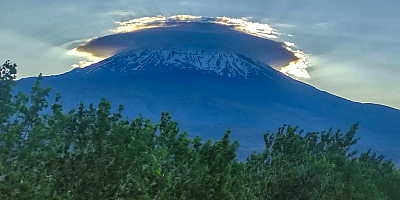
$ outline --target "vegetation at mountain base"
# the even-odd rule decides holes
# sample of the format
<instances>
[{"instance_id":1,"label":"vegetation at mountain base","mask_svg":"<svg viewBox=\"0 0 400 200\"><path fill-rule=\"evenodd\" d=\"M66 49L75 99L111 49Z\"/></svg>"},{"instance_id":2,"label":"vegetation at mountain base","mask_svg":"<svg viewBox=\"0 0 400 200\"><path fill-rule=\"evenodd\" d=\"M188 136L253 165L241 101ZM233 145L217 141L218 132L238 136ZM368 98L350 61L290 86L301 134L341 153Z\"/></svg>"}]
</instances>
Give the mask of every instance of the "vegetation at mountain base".
<instances>
[{"instance_id":1,"label":"vegetation at mountain base","mask_svg":"<svg viewBox=\"0 0 400 200\"><path fill-rule=\"evenodd\" d=\"M239 141L231 141L229 129L219 141L204 141L199 137L189 138L187 133L181 131L168 113L162 113L159 124L141 117L127 121L122 114L124 107L120 106L116 112L111 112L111 103L103 97L97 106L92 104L86 108L82 102L79 107L68 111L64 111L61 95L57 94L54 100L48 100L50 89L41 87L42 76L38 76L29 96L21 92L13 96L13 91L18 67L8 61L1 67L0 92L0 199L75 199L89 200L112 199L125 200L138 199L142 200L151 199L214 199L218 200L231 199L249 200L270 199L363 199L400 199L400 172L391 161L369 151L362 153L352 152L351 148L360 139L355 137L359 124L355 124L345 133L331 129L327 131L303 133L297 127L283 126L276 132L268 132L264 134L265 148L263 152L251 154L244 163L236 158L236 152L239 147ZM49 108L52 112L42 112Z\"/></svg>"}]
</instances>

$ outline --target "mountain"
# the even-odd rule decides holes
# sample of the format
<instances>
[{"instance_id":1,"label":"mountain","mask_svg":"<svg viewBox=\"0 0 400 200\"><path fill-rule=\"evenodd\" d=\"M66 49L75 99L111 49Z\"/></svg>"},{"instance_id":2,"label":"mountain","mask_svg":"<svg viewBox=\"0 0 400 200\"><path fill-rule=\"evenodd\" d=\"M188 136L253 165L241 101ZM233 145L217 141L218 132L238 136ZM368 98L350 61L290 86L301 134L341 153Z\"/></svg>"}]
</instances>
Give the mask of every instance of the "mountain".
<instances>
[{"instance_id":1,"label":"mountain","mask_svg":"<svg viewBox=\"0 0 400 200\"><path fill-rule=\"evenodd\" d=\"M363 151L370 147L377 152L385 155L400 163L400 122L400 111L386 106L356 103L319 90L307 84L294 80L263 63L240 54L224 50L208 50L192 48L144 48L120 53L100 62L84 68L77 68L64 74L45 77L42 85L53 87L53 92L61 92L67 108L75 107L82 101L87 104L99 101L102 95L112 102L115 107L122 103L125 107L125 114L131 118L137 117L139 113L158 122L161 111L169 111L173 117L184 131L188 131L190 136L200 135L207 139L213 139L220 138L228 128L232 128L232 138L241 140L240 156L247 156L250 152L264 147L262 137L263 133L269 130L274 131L284 124L298 126L306 131L326 130L331 126L346 131L350 125L360 121L360 129L357 134L363 138L356 147ZM18 81L16 91L21 90L28 92L35 79L28 78Z\"/></svg>"},{"instance_id":2,"label":"mountain","mask_svg":"<svg viewBox=\"0 0 400 200\"><path fill-rule=\"evenodd\" d=\"M87 68L73 70L71 73L66 74L76 78L77 77L123 76L142 71L156 73L161 73L173 70L180 70L185 69L195 71L202 73L210 73L239 79L256 78L275 76L281 76L278 72L265 64L236 53L228 51L213 51L198 49L177 49L173 48L169 49L153 49L145 48L143 49L127 51L116 55L111 58Z\"/></svg>"}]
</instances>

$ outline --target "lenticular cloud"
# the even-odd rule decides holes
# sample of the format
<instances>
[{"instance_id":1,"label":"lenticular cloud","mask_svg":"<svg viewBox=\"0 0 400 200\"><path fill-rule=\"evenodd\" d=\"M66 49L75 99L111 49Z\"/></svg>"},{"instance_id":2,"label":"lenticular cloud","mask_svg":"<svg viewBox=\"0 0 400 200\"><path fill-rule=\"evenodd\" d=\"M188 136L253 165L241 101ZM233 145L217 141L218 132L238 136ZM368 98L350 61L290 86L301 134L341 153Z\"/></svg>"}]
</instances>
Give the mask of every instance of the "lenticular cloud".
<instances>
[{"instance_id":1,"label":"lenticular cloud","mask_svg":"<svg viewBox=\"0 0 400 200\"><path fill-rule=\"evenodd\" d=\"M161 16L151 17L145 17L122 22L116 22L117 27L111 30L109 35L104 36L91 39L68 52L72 55L86 58L78 64L74 64L73 67L84 67L96 62L98 62L115 54L123 51L144 48L196 48L229 51L241 54L256 59L269 65L285 74L297 77L308 78L309 76L306 69L308 64L307 59L307 55L302 51L294 49L294 43L279 40L280 33L268 25L249 21L245 19L237 19L225 17L217 17L213 18L187 15L179 15L168 17Z\"/></svg>"}]
</instances>

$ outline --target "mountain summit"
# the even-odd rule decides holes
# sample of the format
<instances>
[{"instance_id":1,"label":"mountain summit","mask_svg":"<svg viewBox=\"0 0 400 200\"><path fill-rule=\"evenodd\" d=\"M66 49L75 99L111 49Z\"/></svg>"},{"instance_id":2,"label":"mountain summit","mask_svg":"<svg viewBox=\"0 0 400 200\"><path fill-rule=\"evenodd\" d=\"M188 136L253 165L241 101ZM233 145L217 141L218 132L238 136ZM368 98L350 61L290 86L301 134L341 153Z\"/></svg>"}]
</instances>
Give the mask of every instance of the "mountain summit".
<instances>
[{"instance_id":1,"label":"mountain summit","mask_svg":"<svg viewBox=\"0 0 400 200\"><path fill-rule=\"evenodd\" d=\"M104 75L111 76L125 76L139 71L156 72L164 72L182 69L196 71L203 73L210 73L235 78L243 78L245 79L256 76L275 77L281 74L266 64L260 62L240 54L235 53L228 51L214 51L198 49L192 49L188 48L180 49L173 48L169 49L154 49L144 48L146 49L132 50L117 54L108 59L85 68L73 70L76 74L72 76L79 77L92 77Z\"/></svg>"},{"instance_id":2,"label":"mountain summit","mask_svg":"<svg viewBox=\"0 0 400 200\"><path fill-rule=\"evenodd\" d=\"M82 100L85 104L98 102L103 95L115 105L124 104L126 116L135 117L139 114L158 122L161 111L169 111L176 121L180 121L180 127L194 136L198 134L207 139L216 139L221 137L228 128L232 128L232 138L240 139L241 147L239 151L241 157L248 156L250 152L264 148L263 142L259 139L262 134L269 130L273 131L284 124L296 125L307 131L327 130L329 127L346 129L356 122L360 122L360 129L358 133L362 138L357 147L364 151L368 147L372 147L374 151L400 162L400 149L398 145L400 141L400 110L378 105L356 103L319 90L311 86L295 80L277 71L266 64L234 52L223 50L206 50L199 48L145 48L125 51L85 68L78 68L61 75L45 77L43 81L43 86L51 86L53 92L60 92L66 104L65 109L76 107ZM16 90L30 91L34 78L29 78L18 81Z\"/></svg>"}]
</instances>

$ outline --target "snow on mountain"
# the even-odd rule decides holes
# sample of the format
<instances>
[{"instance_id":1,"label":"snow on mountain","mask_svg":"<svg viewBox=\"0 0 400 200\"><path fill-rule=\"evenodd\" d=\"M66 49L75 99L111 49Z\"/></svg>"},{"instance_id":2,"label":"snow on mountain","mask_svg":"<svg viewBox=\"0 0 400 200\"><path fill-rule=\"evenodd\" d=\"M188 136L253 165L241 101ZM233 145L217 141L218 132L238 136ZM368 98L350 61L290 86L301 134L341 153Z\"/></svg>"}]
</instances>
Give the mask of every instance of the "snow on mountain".
<instances>
[{"instance_id":1,"label":"snow on mountain","mask_svg":"<svg viewBox=\"0 0 400 200\"><path fill-rule=\"evenodd\" d=\"M144 71L148 70L160 72L177 69L186 69L198 71L205 73L213 73L234 78L244 78L246 79L252 75L263 76L267 76L273 79L274 76L279 76L282 74L265 64L245 56L228 51L209 51L198 49L152 49L146 48L144 49L128 51L118 54L103 61L81 69L76 69L76 75L87 76L93 76L100 73L108 73L111 75L123 75L135 71Z\"/></svg>"}]
</instances>

